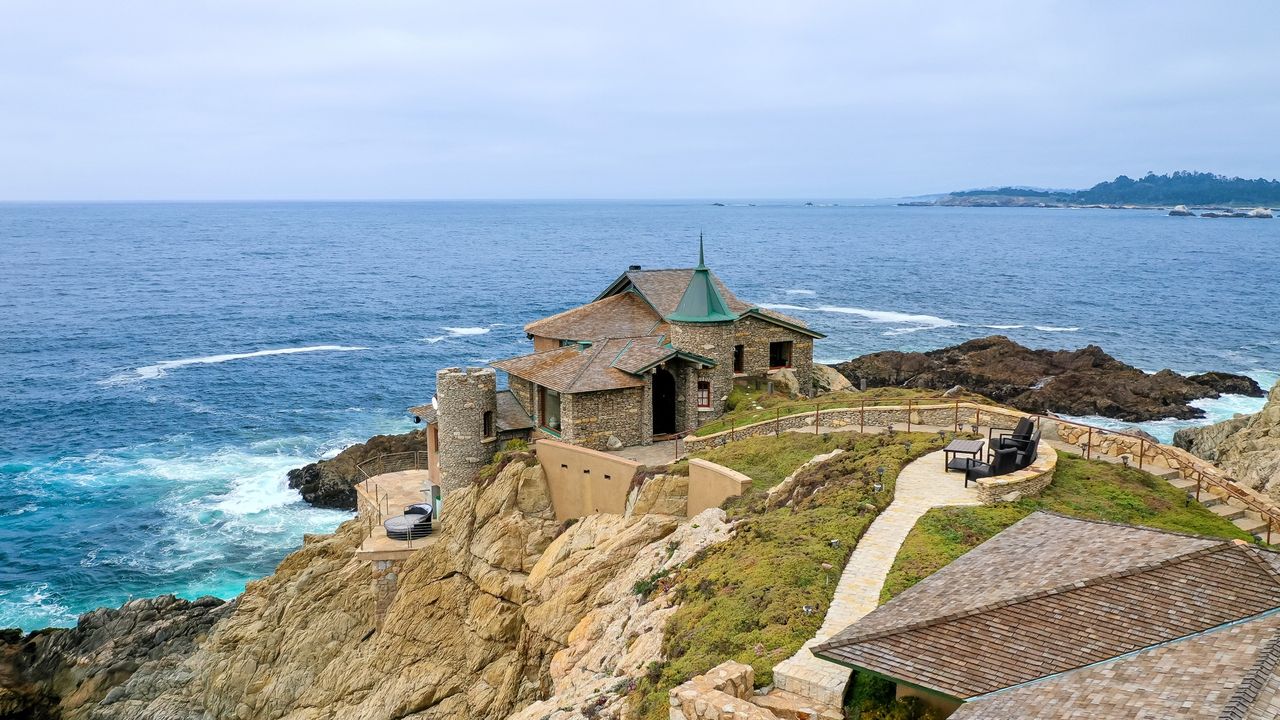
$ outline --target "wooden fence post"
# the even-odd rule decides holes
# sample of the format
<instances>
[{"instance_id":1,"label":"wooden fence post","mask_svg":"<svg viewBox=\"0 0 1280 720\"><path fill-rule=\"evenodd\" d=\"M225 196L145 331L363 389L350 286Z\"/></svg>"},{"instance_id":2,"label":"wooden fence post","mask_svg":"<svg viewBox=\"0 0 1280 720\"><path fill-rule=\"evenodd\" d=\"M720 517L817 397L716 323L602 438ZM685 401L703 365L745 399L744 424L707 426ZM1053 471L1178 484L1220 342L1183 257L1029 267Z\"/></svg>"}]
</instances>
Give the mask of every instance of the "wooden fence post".
<instances>
[{"instance_id":1,"label":"wooden fence post","mask_svg":"<svg viewBox=\"0 0 1280 720\"><path fill-rule=\"evenodd\" d=\"M860 428L859 430L860 434L865 433L865 398L860 401Z\"/></svg>"},{"instance_id":2,"label":"wooden fence post","mask_svg":"<svg viewBox=\"0 0 1280 720\"><path fill-rule=\"evenodd\" d=\"M1093 434L1093 430L1092 426L1088 426L1088 434L1087 438L1086 451L1085 455L1086 459L1091 459L1092 440Z\"/></svg>"}]
</instances>

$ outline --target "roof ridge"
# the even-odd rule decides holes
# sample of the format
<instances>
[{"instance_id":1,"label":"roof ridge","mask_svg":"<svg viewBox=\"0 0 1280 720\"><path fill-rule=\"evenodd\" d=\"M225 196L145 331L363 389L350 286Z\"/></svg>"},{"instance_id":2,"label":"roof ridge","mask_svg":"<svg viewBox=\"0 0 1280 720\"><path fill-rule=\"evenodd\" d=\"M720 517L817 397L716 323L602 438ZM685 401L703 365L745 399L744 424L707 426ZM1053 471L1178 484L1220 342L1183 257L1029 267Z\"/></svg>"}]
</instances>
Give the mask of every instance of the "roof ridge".
<instances>
[{"instance_id":1,"label":"roof ridge","mask_svg":"<svg viewBox=\"0 0 1280 720\"><path fill-rule=\"evenodd\" d=\"M1254 664L1244 673L1241 683L1225 704L1218 720L1245 720L1246 713L1257 699L1266 683L1267 676L1272 675L1280 663L1280 630L1273 631L1273 637L1265 648L1260 653Z\"/></svg>"},{"instance_id":2,"label":"roof ridge","mask_svg":"<svg viewBox=\"0 0 1280 720\"><path fill-rule=\"evenodd\" d=\"M587 348L582 350L582 354L588 356L582 366L565 387L572 388L577 385L577 382L594 363L603 350L603 346L610 341L606 340L602 343L593 343Z\"/></svg>"},{"instance_id":3,"label":"roof ridge","mask_svg":"<svg viewBox=\"0 0 1280 720\"><path fill-rule=\"evenodd\" d=\"M1236 546L1241 548L1244 553L1264 570L1278 586L1280 584L1280 572L1260 554L1264 551L1263 550L1243 540L1232 541Z\"/></svg>"},{"instance_id":4,"label":"roof ridge","mask_svg":"<svg viewBox=\"0 0 1280 720\"><path fill-rule=\"evenodd\" d=\"M1169 535L1216 542L1224 542L1223 538L1166 529L1102 519L1079 517L1052 510L1039 509L1030 515L1042 514L1085 523L1118 527L1134 530L1154 532Z\"/></svg>"},{"instance_id":5,"label":"roof ridge","mask_svg":"<svg viewBox=\"0 0 1280 720\"><path fill-rule=\"evenodd\" d=\"M834 637L813 647L813 651L823 651L884 638L978 615L997 609L1025 603L1041 598L1096 586L1102 583L1178 564L1200 556L1224 551L1236 547L1233 541L1223 541L1216 544L1168 557L1160 561L1144 563L1090 578L1070 582L1049 588L1029 592L1000 601L919 621L898 627L858 634L845 638Z\"/></svg>"}]
</instances>

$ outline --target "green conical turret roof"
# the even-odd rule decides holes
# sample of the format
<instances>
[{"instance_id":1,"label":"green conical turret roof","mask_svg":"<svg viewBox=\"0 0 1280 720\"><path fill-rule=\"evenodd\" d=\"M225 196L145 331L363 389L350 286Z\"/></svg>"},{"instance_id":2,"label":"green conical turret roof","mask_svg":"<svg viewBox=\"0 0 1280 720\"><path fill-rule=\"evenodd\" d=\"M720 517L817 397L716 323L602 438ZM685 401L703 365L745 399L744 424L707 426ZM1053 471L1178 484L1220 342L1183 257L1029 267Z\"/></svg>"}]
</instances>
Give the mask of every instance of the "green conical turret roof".
<instances>
[{"instance_id":1,"label":"green conical turret roof","mask_svg":"<svg viewBox=\"0 0 1280 720\"><path fill-rule=\"evenodd\" d=\"M699 243L699 263L693 272L689 283L675 311L665 318L669 321L691 323L707 323L730 322L736 320L737 316L730 311L726 302L713 281L704 261L703 241L700 234Z\"/></svg>"}]
</instances>

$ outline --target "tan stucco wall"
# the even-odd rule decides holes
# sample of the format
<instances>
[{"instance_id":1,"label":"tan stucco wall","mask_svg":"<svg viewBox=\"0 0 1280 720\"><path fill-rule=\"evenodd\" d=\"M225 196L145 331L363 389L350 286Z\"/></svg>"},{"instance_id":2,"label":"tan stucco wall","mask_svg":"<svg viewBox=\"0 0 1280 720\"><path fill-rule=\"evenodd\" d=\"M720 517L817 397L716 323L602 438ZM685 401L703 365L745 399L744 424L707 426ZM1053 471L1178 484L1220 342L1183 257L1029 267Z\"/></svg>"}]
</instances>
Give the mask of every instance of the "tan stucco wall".
<instances>
[{"instance_id":1,"label":"tan stucco wall","mask_svg":"<svg viewBox=\"0 0 1280 720\"><path fill-rule=\"evenodd\" d=\"M536 442L535 451L545 473L557 519L561 521L598 513L624 514L631 482L641 464L614 455L557 441L544 439Z\"/></svg>"},{"instance_id":2,"label":"tan stucco wall","mask_svg":"<svg viewBox=\"0 0 1280 720\"><path fill-rule=\"evenodd\" d=\"M689 464L690 474L687 516L691 517L708 508L719 507L727 498L743 495L750 487L752 482L750 477L726 467L701 459L690 459Z\"/></svg>"}]
</instances>

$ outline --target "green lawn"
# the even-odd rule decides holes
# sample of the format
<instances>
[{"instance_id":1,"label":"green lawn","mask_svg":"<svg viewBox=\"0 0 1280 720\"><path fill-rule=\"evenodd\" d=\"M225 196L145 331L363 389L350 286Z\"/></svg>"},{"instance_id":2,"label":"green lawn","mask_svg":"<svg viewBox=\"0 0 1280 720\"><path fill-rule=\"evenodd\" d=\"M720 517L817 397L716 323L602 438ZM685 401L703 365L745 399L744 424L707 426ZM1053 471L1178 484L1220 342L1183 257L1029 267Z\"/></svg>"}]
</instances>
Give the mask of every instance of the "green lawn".
<instances>
[{"instance_id":1,"label":"green lawn","mask_svg":"<svg viewBox=\"0 0 1280 720\"><path fill-rule=\"evenodd\" d=\"M699 428L694 432L694 436L703 436L729 429L789 415L813 411L819 403L825 408L846 407L857 407L863 402L869 407L876 404L891 405L899 401L940 398L941 391L904 388L872 388L864 392L850 391L825 394L813 399L793 399L786 395L777 393L767 394L762 391L750 391L740 387L734 389L728 398L731 409L718 419ZM952 398L947 398L946 402L979 402L992 405L999 405L982 396L970 393L963 393Z\"/></svg>"},{"instance_id":2,"label":"green lawn","mask_svg":"<svg viewBox=\"0 0 1280 720\"><path fill-rule=\"evenodd\" d=\"M759 472L757 486L768 487L815 454L840 446L847 452L798 476L791 506L768 509L760 489L726 504L732 518L743 521L733 538L698 555L679 574L655 580L670 589L679 608L667 622L664 635L664 662L655 664L632 694L639 718L667 718L667 690L729 659L753 665L758 686L772 682L772 666L794 653L819 628L843 566L863 532L891 499L898 470L911 460L938 449L944 443L936 434L906 433L867 436L840 433L824 437L794 434L740 441L707 453L710 458L746 473ZM873 490L882 466L885 470L882 490ZM903 444L911 440L910 455Z\"/></svg>"},{"instance_id":3,"label":"green lawn","mask_svg":"<svg viewBox=\"0 0 1280 720\"><path fill-rule=\"evenodd\" d=\"M766 490L784 479L797 468L817 455L829 452L842 443L847 443L850 433L817 435L813 434L783 433L779 436L762 436L745 439L693 454L693 457L704 459L741 472L753 479L752 490L759 491Z\"/></svg>"}]
</instances>

